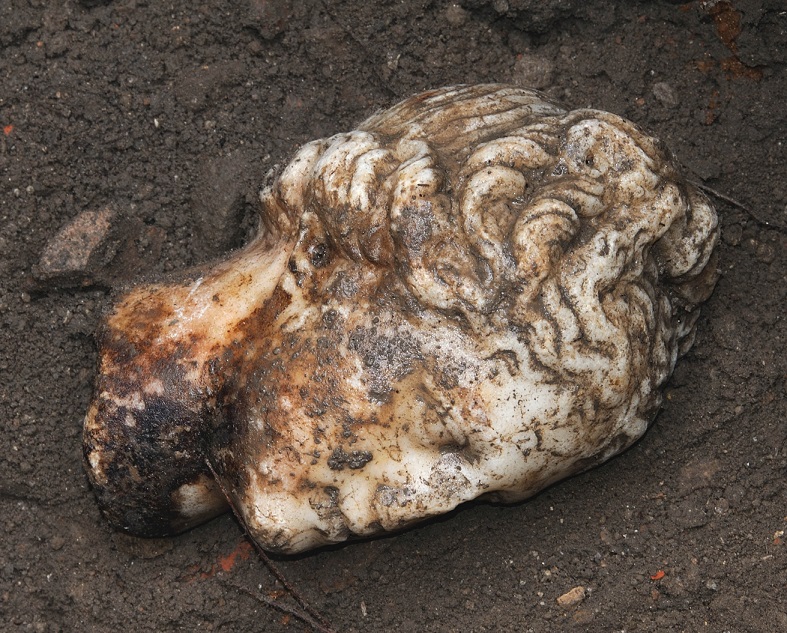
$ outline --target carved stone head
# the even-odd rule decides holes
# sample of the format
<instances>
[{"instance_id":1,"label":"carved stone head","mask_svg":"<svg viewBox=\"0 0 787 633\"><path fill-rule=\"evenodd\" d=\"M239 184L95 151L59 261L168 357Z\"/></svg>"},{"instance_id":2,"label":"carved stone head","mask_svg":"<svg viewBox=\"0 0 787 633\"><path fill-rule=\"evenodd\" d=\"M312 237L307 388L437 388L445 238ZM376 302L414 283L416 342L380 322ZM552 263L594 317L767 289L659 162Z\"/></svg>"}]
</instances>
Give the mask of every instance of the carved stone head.
<instances>
[{"instance_id":1,"label":"carved stone head","mask_svg":"<svg viewBox=\"0 0 787 633\"><path fill-rule=\"evenodd\" d=\"M482 495L505 501L523 500L558 479L604 461L641 437L660 406L661 389L680 354L691 345L698 305L710 295L717 277L713 254L718 235L716 213L705 198L682 179L668 150L628 121L596 110L565 111L536 92L498 85L448 87L418 95L368 119L357 130L306 144L263 194L258 238L222 263L166 282L141 285L119 298L100 331L100 371L85 428L85 463L103 511L115 526L136 534L157 535L180 531L226 510L228 498L253 537L266 549L291 552L402 527Z\"/></svg>"}]
</instances>

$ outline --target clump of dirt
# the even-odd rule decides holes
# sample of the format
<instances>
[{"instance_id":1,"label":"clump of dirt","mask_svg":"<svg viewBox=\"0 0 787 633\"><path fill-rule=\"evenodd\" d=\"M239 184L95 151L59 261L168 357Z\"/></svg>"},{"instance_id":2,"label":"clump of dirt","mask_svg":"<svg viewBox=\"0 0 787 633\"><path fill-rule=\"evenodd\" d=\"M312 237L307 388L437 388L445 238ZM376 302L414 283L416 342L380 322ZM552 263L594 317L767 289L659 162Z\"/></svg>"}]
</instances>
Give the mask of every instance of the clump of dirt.
<instances>
[{"instance_id":1,"label":"clump of dirt","mask_svg":"<svg viewBox=\"0 0 787 633\"><path fill-rule=\"evenodd\" d=\"M787 49L782 45L787 19L780 0L573 2L407 0L403 2L248 0L235 3L9 0L0 9L0 417L0 519L5 537L0 545L0 628L9 631L300 631L311 626L264 603L275 599L299 607L248 545L238 524L228 515L173 539L140 540L113 533L100 515L82 469L81 426L95 371L93 332L113 293L138 274L159 275L219 256L250 238L258 190L269 171L305 141L350 129L371 113L413 93L445 84L501 81L536 87L571 108L592 106L628 117L667 142L693 179L713 195L722 218L721 281L701 317L697 342L669 383L665 408L645 438L621 457L514 507L476 504L394 537L357 543L276 562L288 581L337 631L787 630L787 601L782 590L787 569L787 458L785 321L787 201ZM106 217L112 226L97 226L92 257L42 260L70 224ZM71 261L85 274L55 274L52 265Z\"/></svg>"}]
</instances>

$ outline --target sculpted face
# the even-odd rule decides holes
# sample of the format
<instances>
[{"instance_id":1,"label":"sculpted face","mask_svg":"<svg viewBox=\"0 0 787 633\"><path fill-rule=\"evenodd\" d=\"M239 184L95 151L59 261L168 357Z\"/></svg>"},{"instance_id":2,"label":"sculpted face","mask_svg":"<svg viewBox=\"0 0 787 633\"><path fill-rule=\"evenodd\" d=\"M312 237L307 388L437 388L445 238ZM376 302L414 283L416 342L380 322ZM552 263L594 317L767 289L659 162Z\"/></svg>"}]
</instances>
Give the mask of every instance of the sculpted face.
<instances>
[{"instance_id":1,"label":"sculpted face","mask_svg":"<svg viewBox=\"0 0 787 633\"><path fill-rule=\"evenodd\" d=\"M567 112L532 91L496 85L446 88L419 95L368 119L357 130L305 145L262 196L261 230L253 243L224 262L170 282L140 286L119 299L99 333L100 370L85 427L86 467L105 515L118 528L150 537L186 529L226 510L228 496L254 539L265 549L290 552L403 527L482 495L505 501L522 500L559 479L608 459L641 436L659 408L662 387L680 354L690 347L699 304L709 296L717 277L712 255L718 235L716 214L705 198L680 177L667 150L632 124L614 115L590 110Z\"/></svg>"}]
</instances>

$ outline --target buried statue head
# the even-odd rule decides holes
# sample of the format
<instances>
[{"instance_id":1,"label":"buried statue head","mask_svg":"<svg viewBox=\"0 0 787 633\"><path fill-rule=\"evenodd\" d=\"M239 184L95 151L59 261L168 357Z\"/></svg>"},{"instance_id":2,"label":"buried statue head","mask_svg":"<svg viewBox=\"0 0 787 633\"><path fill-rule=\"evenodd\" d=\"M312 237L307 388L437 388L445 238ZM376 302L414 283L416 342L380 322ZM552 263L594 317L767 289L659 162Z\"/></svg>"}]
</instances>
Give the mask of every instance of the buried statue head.
<instances>
[{"instance_id":1,"label":"buried statue head","mask_svg":"<svg viewBox=\"0 0 787 633\"><path fill-rule=\"evenodd\" d=\"M642 436L660 406L662 388L680 354L691 346L699 305L710 295L716 280L717 216L706 198L682 178L669 152L656 140L619 116L593 110L566 111L535 92L501 85L454 86L420 94L366 120L357 130L306 144L262 194L260 231L254 241L222 262L166 282L140 285L119 298L99 331L100 368L84 434L86 468L104 514L118 529L149 536L178 532L233 507L260 547L289 554L350 538L399 529L483 495L501 501L523 500L559 479L606 460Z\"/></svg>"}]
</instances>

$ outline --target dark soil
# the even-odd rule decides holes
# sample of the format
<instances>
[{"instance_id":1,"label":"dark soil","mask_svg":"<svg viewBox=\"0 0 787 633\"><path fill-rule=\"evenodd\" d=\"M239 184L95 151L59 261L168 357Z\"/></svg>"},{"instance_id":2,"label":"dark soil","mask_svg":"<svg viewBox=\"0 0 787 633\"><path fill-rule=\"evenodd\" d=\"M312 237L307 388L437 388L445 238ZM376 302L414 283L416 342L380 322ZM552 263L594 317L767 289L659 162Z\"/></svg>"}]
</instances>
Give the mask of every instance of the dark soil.
<instances>
[{"instance_id":1,"label":"dark soil","mask_svg":"<svg viewBox=\"0 0 787 633\"><path fill-rule=\"evenodd\" d=\"M276 562L288 579L338 631L663 631L764 632L787 631L787 441L785 321L787 189L787 8L782 0L735 0L731 2L462 0L306 1L0 0L0 526L0 631L304 631L310 627L265 605L256 595L293 604L228 515L170 540L141 540L113 533L101 517L83 471L80 434L95 369L93 331L116 286L141 272L161 273L218 256L248 239L258 190L267 171L305 141L348 130L372 112L423 89L459 82L502 81L537 87L568 106L606 109L631 119L667 141L693 179L729 197L716 200L722 218L721 279L701 318L697 341L670 381L664 409L642 442L604 466L555 486L529 502L507 507L478 503L405 533ZM36 268L47 244L78 214L111 206L126 232L76 281ZM583 601L562 607L556 599L578 585L586 588ZM123 267L107 263L124 248Z\"/></svg>"}]
</instances>

